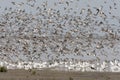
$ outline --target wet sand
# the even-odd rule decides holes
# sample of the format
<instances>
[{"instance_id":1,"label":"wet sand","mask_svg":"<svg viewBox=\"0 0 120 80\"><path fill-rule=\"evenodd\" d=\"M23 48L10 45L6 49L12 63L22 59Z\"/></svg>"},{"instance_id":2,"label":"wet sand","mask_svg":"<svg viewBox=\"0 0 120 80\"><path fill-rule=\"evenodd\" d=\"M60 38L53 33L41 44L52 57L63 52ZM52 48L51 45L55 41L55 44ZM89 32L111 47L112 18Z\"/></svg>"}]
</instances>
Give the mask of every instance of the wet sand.
<instances>
[{"instance_id":1,"label":"wet sand","mask_svg":"<svg viewBox=\"0 0 120 80\"><path fill-rule=\"evenodd\" d=\"M48 70L44 69L46 70L9 70L6 72L4 72L0 73L0 80L120 80L120 73L116 73L104 72L81 72L65 71L56 71Z\"/></svg>"}]
</instances>

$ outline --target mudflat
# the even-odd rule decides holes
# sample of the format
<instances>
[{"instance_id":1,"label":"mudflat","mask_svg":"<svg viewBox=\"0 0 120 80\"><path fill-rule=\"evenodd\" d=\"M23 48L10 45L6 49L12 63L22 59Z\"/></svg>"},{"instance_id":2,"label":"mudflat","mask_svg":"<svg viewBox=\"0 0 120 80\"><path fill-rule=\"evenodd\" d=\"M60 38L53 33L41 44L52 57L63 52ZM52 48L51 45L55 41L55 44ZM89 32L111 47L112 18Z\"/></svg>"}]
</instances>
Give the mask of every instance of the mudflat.
<instances>
[{"instance_id":1,"label":"mudflat","mask_svg":"<svg viewBox=\"0 0 120 80\"><path fill-rule=\"evenodd\" d=\"M44 70L9 70L6 72L0 72L0 80L120 80L120 73L116 72L117 73L113 72L115 73L109 72L82 72L76 71L78 72L72 71L63 71L53 70L55 71L46 69Z\"/></svg>"}]
</instances>

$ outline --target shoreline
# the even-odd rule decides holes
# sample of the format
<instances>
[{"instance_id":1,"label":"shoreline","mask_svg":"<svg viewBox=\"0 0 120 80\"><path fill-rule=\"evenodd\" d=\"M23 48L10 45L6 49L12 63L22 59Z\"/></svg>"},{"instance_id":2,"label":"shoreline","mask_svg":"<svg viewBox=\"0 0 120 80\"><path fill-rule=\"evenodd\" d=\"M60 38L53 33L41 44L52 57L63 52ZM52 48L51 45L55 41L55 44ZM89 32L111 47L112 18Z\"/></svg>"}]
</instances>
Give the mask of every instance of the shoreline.
<instances>
[{"instance_id":1,"label":"shoreline","mask_svg":"<svg viewBox=\"0 0 120 80\"><path fill-rule=\"evenodd\" d=\"M55 71L47 69L43 70L33 70L29 71L31 70L17 69L14 70L8 69L8 71L3 73L0 73L0 80L119 80L120 76L120 72L83 72L77 71L79 72L65 71L59 71L53 70Z\"/></svg>"}]
</instances>

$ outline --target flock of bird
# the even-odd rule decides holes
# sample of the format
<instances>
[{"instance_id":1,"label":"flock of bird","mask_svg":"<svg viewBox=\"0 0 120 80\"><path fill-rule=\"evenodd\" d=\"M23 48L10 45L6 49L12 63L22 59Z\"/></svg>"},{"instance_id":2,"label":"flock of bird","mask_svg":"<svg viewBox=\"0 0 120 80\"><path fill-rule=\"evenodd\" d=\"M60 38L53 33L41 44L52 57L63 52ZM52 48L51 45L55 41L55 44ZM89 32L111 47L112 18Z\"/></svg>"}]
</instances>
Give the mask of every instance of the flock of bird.
<instances>
[{"instance_id":1,"label":"flock of bird","mask_svg":"<svg viewBox=\"0 0 120 80\"><path fill-rule=\"evenodd\" d=\"M45 1L40 5L36 5L37 1L38 0L26 0L26 2L16 3L18 2L11 2L12 5L17 8L7 7L5 8L3 13L1 14L0 15L0 61L3 62L5 61L9 63L10 64L14 64L19 65L21 61L21 63L28 62L33 62L30 64L33 65L32 63L37 63L41 64L45 62L49 63L49 65L55 64L59 64L62 62L67 65L71 62L75 65L76 64L80 62L83 67L85 67L84 63L95 64L97 65L93 67L89 65L89 68L95 70L100 70L96 68L96 66L100 66L101 67L100 63L104 65L105 62L107 64L103 67L105 67L113 64L116 65L115 70L116 70L120 69L120 65L118 65L114 63L113 62L117 61L119 64L120 56L120 29L118 25L120 24L120 17L112 14L112 10L116 10L117 9L116 5L118 4L114 2L112 3L114 4L109 6L109 10L107 11L103 10L104 6L102 5L99 7L92 7L89 5L85 8L79 9L78 11L74 11L74 8L69 7L72 6L74 1L72 0L56 0L54 3L54 7L57 7L63 5L66 7L62 7L61 6L62 10L54 8L51 8L47 6L51 3L47 1ZM22 7L27 5L29 9L33 9L35 10L34 12L30 12L24 8ZM115 20L119 24L109 23L109 20ZM81 67L79 63L77 66ZM0 65L4 65L5 64L1 63ZM105 5L108 2L104 2ZM76 1L79 3L79 0ZM76 66L74 66L74 70L75 68ZM24 67L24 64L20 64L23 65Z\"/></svg>"}]
</instances>

